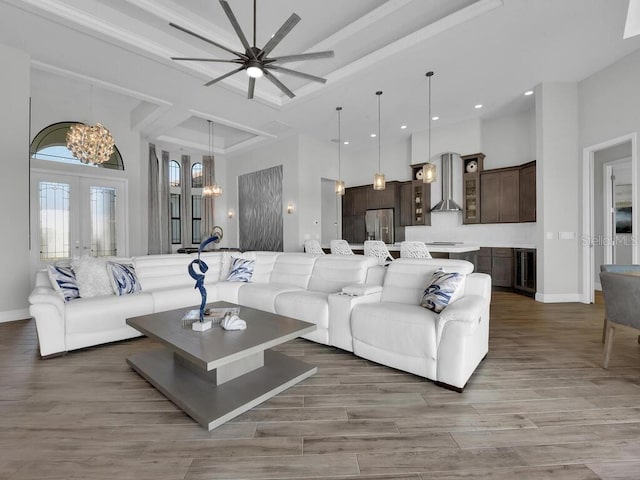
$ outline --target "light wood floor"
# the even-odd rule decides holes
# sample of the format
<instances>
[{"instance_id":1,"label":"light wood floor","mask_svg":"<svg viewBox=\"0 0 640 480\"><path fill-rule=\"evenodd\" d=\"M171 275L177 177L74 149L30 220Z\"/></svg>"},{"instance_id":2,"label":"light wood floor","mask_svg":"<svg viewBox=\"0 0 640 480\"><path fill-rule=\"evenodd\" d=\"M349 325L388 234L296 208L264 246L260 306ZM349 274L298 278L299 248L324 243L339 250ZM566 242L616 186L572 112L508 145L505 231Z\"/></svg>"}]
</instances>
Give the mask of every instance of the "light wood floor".
<instances>
[{"instance_id":1,"label":"light wood floor","mask_svg":"<svg viewBox=\"0 0 640 480\"><path fill-rule=\"evenodd\" d=\"M0 324L0 479L188 479L381 479L446 480L481 478L495 480L528 479L640 479L640 348L634 331L617 334L610 370L601 369L603 305L562 304L544 305L522 296L497 291L493 296L490 352L462 394L444 390L425 380L369 362L336 349L298 339L279 348L318 366L318 374L210 433L203 430L130 369L124 361L127 355L155 347L151 340L143 338L88 349L45 361L38 359L34 324L29 321Z\"/></svg>"}]
</instances>

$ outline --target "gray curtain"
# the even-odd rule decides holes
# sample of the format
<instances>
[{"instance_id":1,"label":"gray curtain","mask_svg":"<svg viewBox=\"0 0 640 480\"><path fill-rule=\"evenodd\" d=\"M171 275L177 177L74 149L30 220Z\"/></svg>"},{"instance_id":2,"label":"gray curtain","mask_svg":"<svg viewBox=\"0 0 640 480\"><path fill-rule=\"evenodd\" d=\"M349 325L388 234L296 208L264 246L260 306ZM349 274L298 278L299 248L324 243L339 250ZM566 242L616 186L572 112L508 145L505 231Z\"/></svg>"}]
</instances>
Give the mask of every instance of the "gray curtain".
<instances>
[{"instance_id":1,"label":"gray curtain","mask_svg":"<svg viewBox=\"0 0 640 480\"><path fill-rule=\"evenodd\" d=\"M201 227L202 241L208 238L214 225L214 214L215 198L206 198L202 197L201 214ZM205 155L202 157L203 177L204 185L213 185L215 174L215 160L214 156Z\"/></svg>"},{"instance_id":2,"label":"gray curtain","mask_svg":"<svg viewBox=\"0 0 640 480\"><path fill-rule=\"evenodd\" d=\"M181 206L181 232L182 246L188 247L192 245L191 224L191 212L192 208L191 201L191 161L189 155L181 155L181 170L182 174L181 185L181 195L182 199Z\"/></svg>"},{"instance_id":3,"label":"gray curtain","mask_svg":"<svg viewBox=\"0 0 640 480\"><path fill-rule=\"evenodd\" d=\"M170 205L169 201L170 195L169 161L170 162L169 152L162 150L162 160L159 177L158 188L158 203L160 222L160 234L161 244L160 253L171 253L170 211Z\"/></svg>"},{"instance_id":4,"label":"gray curtain","mask_svg":"<svg viewBox=\"0 0 640 480\"><path fill-rule=\"evenodd\" d=\"M148 194L148 254L157 254L162 253L161 230L161 224L159 204L159 177L160 167L155 145L150 143L149 146L149 171Z\"/></svg>"}]
</instances>

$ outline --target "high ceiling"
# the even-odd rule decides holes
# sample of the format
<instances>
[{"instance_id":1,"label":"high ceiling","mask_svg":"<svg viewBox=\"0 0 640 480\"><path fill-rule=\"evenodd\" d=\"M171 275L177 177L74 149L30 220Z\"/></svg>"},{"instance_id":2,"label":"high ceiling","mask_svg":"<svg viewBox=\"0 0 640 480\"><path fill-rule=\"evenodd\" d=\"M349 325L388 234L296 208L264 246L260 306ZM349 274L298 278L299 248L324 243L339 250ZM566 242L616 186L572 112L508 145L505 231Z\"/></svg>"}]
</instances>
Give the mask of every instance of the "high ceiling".
<instances>
[{"instance_id":1,"label":"high ceiling","mask_svg":"<svg viewBox=\"0 0 640 480\"><path fill-rule=\"evenodd\" d=\"M530 108L534 100L522 94L541 82L573 82L581 80L640 47L640 36L622 40L629 0L257 0L257 45L261 47L294 11L303 19L273 52L274 56L321 50L335 50L334 58L287 64L287 67L327 78L326 85L278 73L278 78L297 94L290 100L264 78L257 80L254 100L246 99L248 78L242 71L208 88L202 84L235 68L234 64L172 61L170 56L232 58L227 52L168 26L170 21L230 48L242 51L242 47L218 0L0 0L0 43L30 52L34 78L54 74L104 89L127 98L132 111L132 128L151 140L195 151L208 150L207 120L215 121L215 152L230 154L294 133L305 133L329 142L337 136L336 106L342 106L343 135L352 150L370 148L378 117L376 91L381 89L382 133L385 142L396 142L427 126L427 70L435 70L432 86L432 113L440 117L433 127ZM246 36L252 38L253 0L228 0Z\"/></svg>"}]
</instances>

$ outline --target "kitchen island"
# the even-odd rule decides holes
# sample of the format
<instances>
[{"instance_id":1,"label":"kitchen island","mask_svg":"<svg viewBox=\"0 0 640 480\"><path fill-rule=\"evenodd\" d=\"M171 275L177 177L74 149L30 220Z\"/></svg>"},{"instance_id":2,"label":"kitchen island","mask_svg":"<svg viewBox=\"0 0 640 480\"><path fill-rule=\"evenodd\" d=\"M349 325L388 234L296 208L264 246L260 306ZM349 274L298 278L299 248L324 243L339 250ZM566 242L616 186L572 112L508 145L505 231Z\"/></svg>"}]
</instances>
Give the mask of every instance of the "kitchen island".
<instances>
[{"instance_id":1,"label":"kitchen island","mask_svg":"<svg viewBox=\"0 0 640 480\"><path fill-rule=\"evenodd\" d=\"M478 245L461 242L425 242L430 253L433 258L447 258L468 260L476 266L477 254L480 248ZM400 242L393 244L387 244L387 247L394 258L400 258ZM364 254L364 244L349 244L355 254ZM321 246L326 253L330 253L330 249L328 245Z\"/></svg>"}]
</instances>

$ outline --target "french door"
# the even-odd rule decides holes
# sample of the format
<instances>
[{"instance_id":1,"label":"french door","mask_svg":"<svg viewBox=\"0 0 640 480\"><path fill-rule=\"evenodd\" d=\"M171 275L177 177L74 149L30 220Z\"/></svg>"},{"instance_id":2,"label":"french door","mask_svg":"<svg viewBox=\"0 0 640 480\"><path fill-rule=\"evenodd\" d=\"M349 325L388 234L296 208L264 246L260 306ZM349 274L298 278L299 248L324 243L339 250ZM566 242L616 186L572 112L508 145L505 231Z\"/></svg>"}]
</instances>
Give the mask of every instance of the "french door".
<instances>
[{"instance_id":1,"label":"french door","mask_svg":"<svg viewBox=\"0 0 640 480\"><path fill-rule=\"evenodd\" d=\"M34 271L57 261L85 255L94 256L126 256L126 180L84 176L79 176L32 170L31 181L31 262Z\"/></svg>"}]
</instances>

